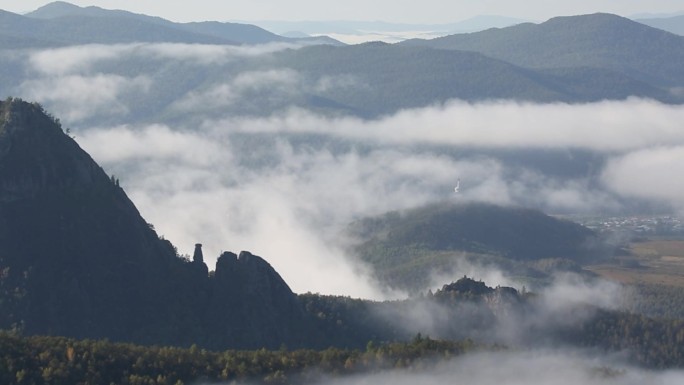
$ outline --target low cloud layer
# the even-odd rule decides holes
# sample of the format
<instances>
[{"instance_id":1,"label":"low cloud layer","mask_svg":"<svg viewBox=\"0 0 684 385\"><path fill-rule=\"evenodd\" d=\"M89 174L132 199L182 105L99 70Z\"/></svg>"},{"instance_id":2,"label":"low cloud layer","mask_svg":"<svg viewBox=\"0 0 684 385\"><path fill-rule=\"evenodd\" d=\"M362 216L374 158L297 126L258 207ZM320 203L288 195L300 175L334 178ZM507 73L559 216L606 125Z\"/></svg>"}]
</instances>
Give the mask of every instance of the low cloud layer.
<instances>
[{"instance_id":1,"label":"low cloud layer","mask_svg":"<svg viewBox=\"0 0 684 385\"><path fill-rule=\"evenodd\" d=\"M621 364L616 357L607 357L584 351L567 351L540 350L536 351L519 351L492 353L469 354L446 363L439 364L426 370L397 370L326 381L321 383L328 385L358 385L391 383L396 385L413 384L436 385L448 383L454 384L485 385L493 384L524 385L532 384L537 385L627 385L648 384L671 385L680 384L684 379L684 373L677 371L651 372Z\"/></svg>"},{"instance_id":2,"label":"low cloud layer","mask_svg":"<svg viewBox=\"0 0 684 385\"><path fill-rule=\"evenodd\" d=\"M170 108L184 113L213 112L247 100L251 97L265 97L282 103L295 94L294 90L299 86L301 81L297 72L289 69L280 70L250 71L240 73L228 82L196 91L192 91L174 103Z\"/></svg>"},{"instance_id":3,"label":"low cloud layer","mask_svg":"<svg viewBox=\"0 0 684 385\"><path fill-rule=\"evenodd\" d=\"M232 250L248 249L267 258L295 290L359 296L369 298L384 298L387 294L374 287L361 267L343 253L344 240L339 237L345 225L360 216L378 214L398 208L407 208L441 199L468 200L478 196L454 196L451 183L460 175L480 173L502 180L496 164L460 161L438 156L413 156L406 152L379 150L369 154L354 152L337 155L327 151L300 151L285 142L277 142L270 155L277 158L274 168L254 169L241 163L231 142L200 138L187 133L175 133L164 127L151 127L141 132L132 132L123 128L105 131L93 131L78 140L91 152L102 155L101 159L110 171L121 176L122 183L147 219L163 234L188 254L195 241L204 243L210 265L221 249ZM488 284L507 284L491 278L502 274L480 274L489 268L458 270L440 276L440 285L466 274L486 279ZM117 151L111 143L118 143L128 148ZM145 151L155 142L156 151Z\"/></svg>"},{"instance_id":4,"label":"low cloud layer","mask_svg":"<svg viewBox=\"0 0 684 385\"><path fill-rule=\"evenodd\" d=\"M640 149L646 147L679 144L684 143L684 133L676 123L684 119L684 107L639 99L630 99L625 101L609 101L576 105L562 103L540 104L519 103L508 101L498 101L473 104L460 101L452 101L440 106L414 109L401 111L394 115L370 121L348 117L334 119L312 114L305 110L292 110L287 113L259 119L228 118L223 123L245 132L278 132L319 133L357 139L399 144L428 144L490 148L526 149L533 148L556 149L574 148L605 152L616 152Z\"/></svg>"},{"instance_id":5,"label":"low cloud layer","mask_svg":"<svg viewBox=\"0 0 684 385\"><path fill-rule=\"evenodd\" d=\"M621 156L614 157L603 171L603 179L608 187L622 195L648 199L653 199L671 203L684 215L684 180L681 176L681 170L684 170L684 146L676 142L669 146L662 146L634 151Z\"/></svg>"},{"instance_id":6,"label":"low cloud layer","mask_svg":"<svg viewBox=\"0 0 684 385\"><path fill-rule=\"evenodd\" d=\"M250 46L232 46L166 43L137 43L106 45L94 44L41 50L15 51L2 52L16 65L22 68L25 76L11 92L15 96L38 101L71 125L90 123L99 119L117 117L116 121L125 122L131 111L138 110L144 105L142 113L158 113L156 101L147 99L163 99L169 90L168 83L177 71L202 72L211 67L228 66L237 61L259 58L266 59L269 54L288 49L298 49L300 45L278 43ZM262 87L275 79L281 70L274 69L256 73L244 72L237 73L232 81L234 90L230 92L217 87L195 91L191 89L184 97L171 103L171 107L186 106L185 110L195 108L209 101L203 109L226 107L220 101L233 101L240 96L240 91ZM288 89L294 89L287 75ZM198 100L198 93L205 97Z\"/></svg>"},{"instance_id":7,"label":"low cloud layer","mask_svg":"<svg viewBox=\"0 0 684 385\"><path fill-rule=\"evenodd\" d=\"M441 200L478 201L535 207L554 213L618 213L635 201L652 203L684 212L684 188L677 173L684 158L684 132L678 123L684 120L684 107L637 99L574 105L560 103L536 104L499 101L472 103L457 101L403 111L373 120L318 113L300 108L307 103L302 94L368 87L348 73L308 78L290 68L273 68L267 64L271 53L297 47L280 44L244 47L171 44L128 44L107 46L93 45L12 53L8 58L14 65L25 64L28 80L18 81L18 95L41 102L76 134L78 142L119 179L149 222L187 254L196 242L204 242L210 266L221 250L249 250L266 257L298 292L313 291L377 298L386 296L367 277L367 269L345 254L341 231L351 220ZM220 66L227 77L219 84L204 84L200 78L177 94L167 95L164 87L176 70L200 74ZM193 123L154 124L151 108L171 122L189 116ZM119 62L139 63L140 72L126 72L117 66ZM260 58L259 67L232 65L246 58ZM253 117L263 104L274 107L259 117ZM460 178L460 193L452 191ZM168 100L151 100L152 93Z\"/></svg>"},{"instance_id":8,"label":"low cloud layer","mask_svg":"<svg viewBox=\"0 0 684 385\"><path fill-rule=\"evenodd\" d=\"M229 62L237 58L254 57L289 49L299 48L299 45L286 43L274 43L259 45L240 46L167 43L135 43L133 44L115 44L109 45L93 44L33 51L28 53L28 62L34 71L47 75L60 75L91 72L95 65L107 62L138 57L155 58L166 60L176 60L189 62L199 65L213 65Z\"/></svg>"},{"instance_id":9,"label":"low cloud layer","mask_svg":"<svg viewBox=\"0 0 684 385\"><path fill-rule=\"evenodd\" d=\"M78 121L96 116L126 115L130 109L122 100L128 98L133 94L145 94L151 85L151 80L143 76L131 78L115 75L96 74L91 76L66 75L48 79L30 80L25 82L21 85L24 97L49 103L52 107L56 109L62 118L68 121Z\"/></svg>"},{"instance_id":10,"label":"low cloud layer","mask_svg":"<svg viewBox=\"0 0 684 385\"><path fill-rule=\"evenodd\" d=\"M328 135L333 137L388 146L450 146L456 150L479 149L485 151L586 151L607 159L608 166L597 161L582 178L558 179L529 170L520 172L512 178L479 180L469 186L474 195L489 197L491 201L527 204L520 197L530 194L544 207L592 209L601 208L613 210L619 207L611 195L627 198L636 198L672 206L679 210L684 209L683 187L675 173L682 168L684 133L677 124L684 119L684 107L637 99L623 101L607 101L582 105L554 104L523 104L512 102L488 102L477 104L454 101L441 106L402 111L394 115L370 121L351 117L329 118L298 109L265 118L229 118L218 122L209 120L204 127L223 126L235 131L250 134L264 133L271 134L287 133ZM482 158L479 163L484 164L488 161Z\"/></svg>"},{"instance_id":11,"label":"low cloud layer","mask_svg":"<svg viewBox=\"0 0 684 385\"><path fill-rule=\"evenodd\" d=\"M344 253L345 241L339 235L351 220L441 200L476 201L537 207L552 212L619 212L626 199L646 199L681 209L684 205L677 177L684 137L675 129L684 108L662 105L648 101L631 100L578 106L501 103L474 105L461 103L406 112L375 121L346 118L331 119L299 110L270 118L209 120L194 130L158 125L135 125L77 130L77 141L111 172L116 175L148 221L154 223L158 231L188 254L195 242L204 242L210 266L221 250L249 250L268 259L297 293L309 291L384 299L386 295L369 280L366 268ZM505 143L497 132L506 130L514 153L554 154L556 165L538 169L538 161L512 162L497 155ZM564 159L563 143L594 154L585 159L575 159L572 151ZM578 164L585 168L568 174L554 169ZM462 180L459 194L452 190L457 179ZM657 132L672 143L664 148ZM494 130L494 135L475 134L481 130ZM543 138L536 133L549 131Z\"/></svg>"},{"instance_id":12,"label":"low cloud layer","mask_svg":"<svg viewBox=\"0 0 684 385\"><path fill-rule=\"evenodd\" d=\"M374 315L392 330L400 330L407 339L419 333L439 339L449 340L470 338L484 343L510 346L539 348L564 345L569 342L559 338L559 331L578 330L582 324L596 315L597 309L612 310L625 310L628 306L629 290L618 284L599 278L591 278L573 273L557 273L548 284L534 288L534 296L522 299L505 291L493 293L480 301L460 300L454 303L449 300L450 293L415 297L406 304L391 306L380 306L374 309ZM508 279L506 273L493 266L471 270L473 280L483 280L485 284L495 286L486 279L492 279L510 283L521 291L520 283Z\"/></svg>"},{"instance_id":13,"label":"low cloud layer","mask_svg":"<svg viewBox=\"0 0 684 385\"><path fill-rule=\"evenodd\" d=\"M120 176L121 182L148 221L154 223L158 231L177 245L181 251L188 252L195 242L204 242L208 263L216 258L221 250L248 250L266 257L285 278L296 292L314 291L378 298L379 289L374 287L361 267L343 255L339 234L343 227L358 215L380 213L398 207L408 207L430 201L443 194L428 185L451 183L460 168L466 167L450 160L430 157L412 159L402 152L380 151L365 155L354 152L335 154L329 151L297 149L285 140L275 141L264 150L273 166L259 167L245 162L240 146L219 131L201 134L175 131L163 126L152 126L134 130L126 127L77 133L78 142L104 165L109 172ZM452 172L452 178L434 169Z\"/></svg>"}]
</instances>

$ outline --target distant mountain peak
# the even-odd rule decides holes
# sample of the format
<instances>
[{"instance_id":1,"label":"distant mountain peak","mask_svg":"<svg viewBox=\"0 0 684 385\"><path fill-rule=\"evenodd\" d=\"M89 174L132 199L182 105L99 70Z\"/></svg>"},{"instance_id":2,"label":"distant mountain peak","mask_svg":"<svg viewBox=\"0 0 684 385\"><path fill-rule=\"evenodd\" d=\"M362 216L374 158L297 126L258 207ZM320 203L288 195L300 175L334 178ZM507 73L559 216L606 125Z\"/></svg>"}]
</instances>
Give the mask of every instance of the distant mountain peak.
<instances>
[{"instance_id":1,"label":"distant mountain peak","mask_svg":"<svg viewBox=\"0 0 684 385\"><path fill-rule=\"evenodd\" d=\"M46 18L44 19L66 16L71 15L84 9L85 8L67 2L61 1L56 1L47 4L33 11L26 14L26 16L36 18Z\"/></svg>"},{"instance_id":2,"label":"distant mountain peak","mask_svg":"<svg viewBox=\"0 0 684 385\"><path fill-rule=\"evenodd\" d=\"M539 24L527 23L501 29L494 29L468 34L457 34L426 41L406 41L406 45L419 45L442 49L473 51L526 68L548 70L561 74L567 73L568 69L611 71L616 76L625 76L624 84L630 81L633 85L625 89L629 94L622 96L639 96L643 92L659 92L651 86L662 89L658 100L670 101L674 99L666 90L684 85L684 70L680 64L684 57L684 38L610 13L595 13L583 15L555 17ZM604 75L597 75L598 80Z\"/></svg>"},{"instance_id":3,"label":"distant mountain peak","mask_svg":"<svg viewBox=\"0 0 684 385\"><path fill-rule=\"evenodd\" d=\"M551 25L559 23L574 23L578 21L587 22L601 23L614 22L623 22L634 23L633 21L627 18L611 13L598 12L596 13L579 15L563 16L559 16L551 18L546 21L539 24L540 25Z\"/></svg>"}]
</instances>

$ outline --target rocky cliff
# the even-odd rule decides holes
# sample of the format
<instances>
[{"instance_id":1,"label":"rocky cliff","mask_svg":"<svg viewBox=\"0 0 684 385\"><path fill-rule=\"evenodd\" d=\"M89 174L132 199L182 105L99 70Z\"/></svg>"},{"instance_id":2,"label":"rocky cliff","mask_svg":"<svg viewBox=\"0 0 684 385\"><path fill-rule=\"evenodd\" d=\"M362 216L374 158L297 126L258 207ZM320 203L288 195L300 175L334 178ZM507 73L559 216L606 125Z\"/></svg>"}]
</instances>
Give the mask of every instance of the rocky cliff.
<instances>
[{"instance_id":1,"label":"rocky cliff","mask_svg":"<svg viewBox=\"0 0 684 385\"><path fill-rule=\"evenodd\" d=\"M296 298L282 278L262 259L245 252L239 258L226 252L219 260L215 274L209 274L200 250L192 262L179 258L170 242L160 239L122 190L70 136L63 132L58 121L45 112L40 105L10 99L0 103L0 328L17 328L28 334L46 334L144 343L186 345L195 343L216 348L248 348L310 345L312 336L307 331L308 320Z\"/></svg>"}]
</instances>

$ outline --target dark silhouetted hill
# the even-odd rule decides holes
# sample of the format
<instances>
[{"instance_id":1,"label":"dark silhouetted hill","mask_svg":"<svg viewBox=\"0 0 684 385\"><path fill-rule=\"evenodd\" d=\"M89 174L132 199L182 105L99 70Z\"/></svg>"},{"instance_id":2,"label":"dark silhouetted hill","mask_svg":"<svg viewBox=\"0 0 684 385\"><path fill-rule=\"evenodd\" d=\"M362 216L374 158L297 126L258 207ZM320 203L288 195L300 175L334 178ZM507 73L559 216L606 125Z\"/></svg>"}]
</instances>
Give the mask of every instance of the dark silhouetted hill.
<instances>
[{"instance_id":1,"label":"dark silhouetted hill","mask_svg":"<svg viewBox=\"0 0 684 385\"><path fill-rule=\"evenodd\" d=\"M81 338L105 338L149 344L197 345L215 348L248 348L313 345L316 332L309 330L309 321L297 299L287 285L266 261L246 252L236 255L227 253L220 257L214 274L209 275L201 256L190 262L178 257L171 243L160 238L140 214L113 177L109 177L60 127L39 105L11 99L0 103L0 328L17 328L28 334L60 335Z\"/></svg>"}]
</instances>

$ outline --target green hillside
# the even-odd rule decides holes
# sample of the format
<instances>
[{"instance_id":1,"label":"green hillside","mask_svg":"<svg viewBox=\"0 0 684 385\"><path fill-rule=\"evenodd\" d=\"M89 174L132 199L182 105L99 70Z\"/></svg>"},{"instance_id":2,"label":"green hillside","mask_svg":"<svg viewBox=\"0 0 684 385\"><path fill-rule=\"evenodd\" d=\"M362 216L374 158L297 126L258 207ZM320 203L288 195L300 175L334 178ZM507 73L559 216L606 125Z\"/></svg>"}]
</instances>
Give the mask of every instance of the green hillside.
<instances>
[{"instance_id":1,"label":"green hillside","mask_svg":"<svg viewBox=\"0 0 684 385\"><path fill-rule=\"evenodd\" d=\"M541 279L554 270L581 272L580 263L600 257L610 251L592 231L580 225L548 216L535 210L476 203L460 204L443 202L401 212L392 212L379 217L365 218L350 225L349 231L362 241L353 249L355 253L371 265L382 280L392 286L412 290L424 290L432 275L450 272L458 261L502 270L513 276Z\"/></svg>"}]
</instances>

